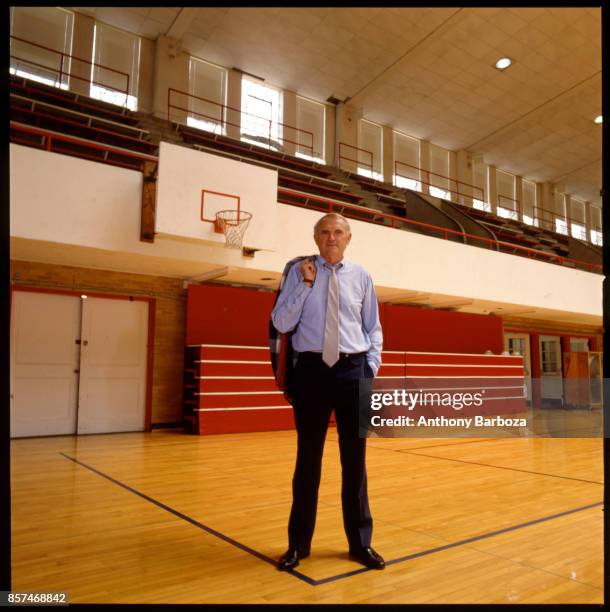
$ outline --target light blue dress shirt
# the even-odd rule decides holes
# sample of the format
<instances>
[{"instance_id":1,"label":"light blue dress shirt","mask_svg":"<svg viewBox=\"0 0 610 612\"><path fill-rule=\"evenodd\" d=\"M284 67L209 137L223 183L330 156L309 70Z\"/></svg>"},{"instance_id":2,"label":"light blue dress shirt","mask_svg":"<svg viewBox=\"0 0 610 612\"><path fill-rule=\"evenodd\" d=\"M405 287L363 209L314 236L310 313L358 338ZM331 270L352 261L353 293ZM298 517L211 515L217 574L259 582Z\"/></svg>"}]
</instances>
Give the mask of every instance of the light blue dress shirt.
<instances>
[{"instance_id":1,"label":"light blue dress shirt","mask_svg":"<svg viewBox=\"0 0 610 612\"><path fill-rule=\"evenodd\" d=\"M381 353L383 338L379 317L377 300L371 277L367 271L357 264L344 259L335 265L339 289L339 351L345 353L367 353L367 360L375 375L381 363ZM314 262L316 267L316 277L312 288L305 284L300 270L301 262L295 263L288 274L280 295L272 313L273 324L279 331L285 333L297 329L292 337L293 349L298 352L311 351L322 353L324 335L330 266L321 256L317 255Z\"/></svg>"}]
</instances>

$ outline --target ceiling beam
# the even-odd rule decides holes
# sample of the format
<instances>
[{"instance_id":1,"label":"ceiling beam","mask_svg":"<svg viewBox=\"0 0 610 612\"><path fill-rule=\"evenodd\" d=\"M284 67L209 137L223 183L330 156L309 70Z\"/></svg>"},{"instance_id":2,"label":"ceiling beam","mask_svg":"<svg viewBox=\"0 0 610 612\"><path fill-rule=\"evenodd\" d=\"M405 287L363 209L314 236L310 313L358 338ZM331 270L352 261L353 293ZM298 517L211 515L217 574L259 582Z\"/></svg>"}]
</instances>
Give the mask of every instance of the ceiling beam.
<instances>
[{"instance_id":1,"label":"ceiling beam","mask_svg":"<svg viewBox=\"0 0 610 612\"><path fill-rule=\"evenodd\" d=\"M183 7L178 14L166 33L166 36L177 40L181 40L183 36L188 29L194 19L197 15L199 8L197 7Z\"/></svg>"},{"instance_id":2,"label":"ceiling beam","mask_svg":"<svg viewBox=\"0 0 610 612\"><path fill-rule=\"evenodd\" d=\"M469 150L509 127L519 122L530 115L568 93L582 86L595 77L601 77L602 72L600 70L582 80L557 94L511 121L501 126L475 142L467 146L462 147L460 149Z\"/></svg>"},{"instance_id":3,"label":"ceiling beam","mask_svg":"<svg viewBox=\"0 0 610 612\"><path fill-rule=\"evenodd\" d=\"M465 9L463 8L459 8L437 26L434 28L412 46L396 60L391 64L387 66L367 83L351 96L346 99L352 107L355 104L356 98L361 97L365 91L371 87L371 85L383 77L389 76L410 54L431 37L444 28L446 24L452 20L457 15Z\"/></svg>"},{"instance_id":4,"label":"ceiling beam","mask_svg":"<svg viewBox=\"0 0 610 612\"><path fill-rule=\"evenodd\" d=\"M551 183L556 183L561 180L568 176L586 168L594 164L599 163L601 168L602 157L598 157L598 158L568 172L560 176L550 180Z\"/></svg>"}]
</instances>

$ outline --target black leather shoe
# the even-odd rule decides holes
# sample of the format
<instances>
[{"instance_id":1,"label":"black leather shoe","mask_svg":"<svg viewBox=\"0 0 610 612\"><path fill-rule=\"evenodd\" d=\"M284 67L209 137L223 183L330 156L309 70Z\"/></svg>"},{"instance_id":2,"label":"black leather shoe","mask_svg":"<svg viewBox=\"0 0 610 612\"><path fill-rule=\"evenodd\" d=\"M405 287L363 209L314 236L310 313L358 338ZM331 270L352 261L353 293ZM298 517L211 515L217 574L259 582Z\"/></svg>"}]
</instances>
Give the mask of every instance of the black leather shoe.
<instances>
[{"instance_id":1,"label":"black leather shoe","mask_svg":"<svg viewBox=\"0 0 610 612\"><path fill-rule=\"evenodd\" d=\"M385 568L385 561L379 554L370 547L365 547L358 550L350 550L349 553L350 558L357 561L370 568L380 570Z\"/></svg>"},{"instance_id":2,"label":"black leather shoe","mask_svg":"<svg viewBox=\"0 0 610 612\"><path fill-rule=\"evenodd\" d=\"M298 565L300 560L305 558L309 556L310 551L302 552L294 548L289 548L279 560L278 565L278 570L283 571L292 569Z\"/></svg>"}]
</instances>

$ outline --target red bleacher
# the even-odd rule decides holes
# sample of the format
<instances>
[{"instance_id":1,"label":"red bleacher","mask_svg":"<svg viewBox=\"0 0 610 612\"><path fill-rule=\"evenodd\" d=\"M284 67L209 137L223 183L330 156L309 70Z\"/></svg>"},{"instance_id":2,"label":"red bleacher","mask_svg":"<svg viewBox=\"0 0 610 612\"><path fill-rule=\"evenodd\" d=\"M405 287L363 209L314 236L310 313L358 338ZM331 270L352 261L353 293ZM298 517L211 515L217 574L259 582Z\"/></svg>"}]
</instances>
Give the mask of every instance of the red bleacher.
<instances>
[{"instance_id":1,"label":"red bleacher","mask_svg":"<svg viewBox=\"0 0 610 612\"><path fill-rule=\"evenodd\" d=\"M276 388L267 347L201 344L187 346L185 359L184 420L190 431L197 434L229 433L293 429L294 425L291 406L285 401L283 393ZM519 413L525 411L523 357L479 354L383 351L382 364L377 379L382 385L406 379L430 391L449 384L456 392L465 389L470 393L483 392L483 405L477 408L477 413L487 415ZM472 412L464 408L458 416Z\"/></svg>"}]
</instances>

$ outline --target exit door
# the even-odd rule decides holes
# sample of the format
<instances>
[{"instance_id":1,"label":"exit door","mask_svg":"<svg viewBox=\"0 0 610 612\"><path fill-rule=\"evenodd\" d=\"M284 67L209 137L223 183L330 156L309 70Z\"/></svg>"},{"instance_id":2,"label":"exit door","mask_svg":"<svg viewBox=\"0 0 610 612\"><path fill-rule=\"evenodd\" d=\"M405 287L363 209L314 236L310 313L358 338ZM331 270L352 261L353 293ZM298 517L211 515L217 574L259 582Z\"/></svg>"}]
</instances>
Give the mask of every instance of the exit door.
<instances>
[{"instance_id":1,"label":"exit door","mask_svg":"<svg viewBox=\"0 0 610 612\"><path fill-rule=\"evenodd\" d=\"M12 300L11 337L11 437L128 431L142 431L145 427L148 309L148 302L90 297L84 299L75 296L15 290Z\"/></svg>"}]
</instances>

